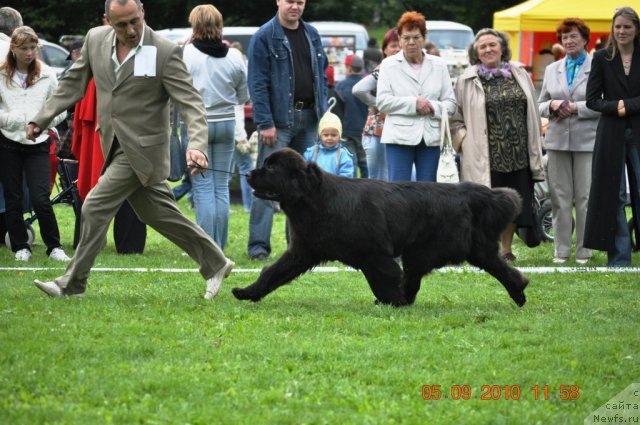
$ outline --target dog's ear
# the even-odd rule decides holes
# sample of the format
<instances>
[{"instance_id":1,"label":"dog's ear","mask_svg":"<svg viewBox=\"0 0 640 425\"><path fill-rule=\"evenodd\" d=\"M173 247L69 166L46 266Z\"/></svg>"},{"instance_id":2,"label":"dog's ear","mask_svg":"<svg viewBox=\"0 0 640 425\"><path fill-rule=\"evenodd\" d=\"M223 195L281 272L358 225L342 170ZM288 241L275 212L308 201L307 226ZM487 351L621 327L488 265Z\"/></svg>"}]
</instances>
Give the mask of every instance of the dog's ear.
<instances>
[{"instance_id":1,"label":"dog's ear","mask_svg":"<svg viewBox=\"0 0 640 425\"><path fill-rule=\"evenodd\" d=\"M322 180L323 176L323 171L317 164L313 162L309 162L306 169L307 179L306 178L310 190L314 190L318 187Z\"/></svg>"},{"instance_id":2,"label":"dog's ear","mask_svg":"<svg viewBox=\"0 0 640 425\"><path fill-rule=\"evenodd\" d=\"M307 163L305 161L305 165L301 167L296 167L296 171L290 175L290 178L287 184L289 185L289 190L284 191L288 199L293 202L297 202L303 199L309 199L317 190L322 178L322 170L316 164L311 162Z\"/></svg>"}]
</instances>

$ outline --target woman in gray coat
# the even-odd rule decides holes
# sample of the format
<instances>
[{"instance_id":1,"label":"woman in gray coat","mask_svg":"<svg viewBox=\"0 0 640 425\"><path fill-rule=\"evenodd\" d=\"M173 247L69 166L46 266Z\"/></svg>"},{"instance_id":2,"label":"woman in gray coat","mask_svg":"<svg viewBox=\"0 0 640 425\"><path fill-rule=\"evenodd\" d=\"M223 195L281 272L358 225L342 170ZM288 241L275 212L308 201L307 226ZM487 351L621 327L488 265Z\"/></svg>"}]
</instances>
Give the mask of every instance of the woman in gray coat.
<instances>
[{"instance_id":1,"label":"woman in gray coat","mask_svg":"<svg viewBox=\"0 0 640 425\"><path fill-rule=\"evenodd\" d=\"M546 68L542 88L538 101L541 116L550 118L545 139L548 161L548 179L552 205L555 252L553 262L557 264L565 263L571 256L573 212L574 204L576 212L576 246L575 250L576 262L584 265L592 255L591 250L583 246L585 224L591 179L591 168L593 147L595 142L595 135L600 113L586 107L586 88L591 66L591 59L584 48L589 41L590 29L580 18L565 18L556 29L558 39L566 50L566 57L551 64Z\"/></svg>"}]
</instances>

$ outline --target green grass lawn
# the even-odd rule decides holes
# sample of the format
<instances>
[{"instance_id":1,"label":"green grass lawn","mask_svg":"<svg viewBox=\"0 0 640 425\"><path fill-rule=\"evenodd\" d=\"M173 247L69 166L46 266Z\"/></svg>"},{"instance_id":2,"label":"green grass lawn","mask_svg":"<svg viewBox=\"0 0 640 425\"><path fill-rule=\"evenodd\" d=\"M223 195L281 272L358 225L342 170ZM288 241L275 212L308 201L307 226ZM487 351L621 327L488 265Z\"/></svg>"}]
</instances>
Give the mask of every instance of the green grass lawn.
<instances>
[{"instance_id":1,"label":"green grass lawn","mask_svg":"<svg viewBox=\"0 0 640 425\"><path fill-rule=\"evenodd\" d=\"M238 302L229 289L250 284L263 264L249 260L246 254L248 214L234 205L226 254L237 263L237 269L225 282L219 296L209 303L202 298L205 287L193 261L151 230L144 255L117 256L111 236L95 267L105 268L177 268L182 272L136 271L93 271L85 299L48 299L32 285L33 278L53 278L63 271L59 264L46 259L41 241L27 266L45 270L17 269L10 250L0 249L0 338L0 424L263 424L582 424L585 417L640 377L640 274L611 272L527 273L531 281L525 307L517 308L500 284L487 274L469 270L434 273L425 278L415 306L400 309L376 305L362 274L347 270L330 273L309 273L257 303ZM518 241L515 246L519 266L551 266L551 243L530 250ZM71 208L59 204L56 208L65 244L70 245L73 229ZM283 215L277 214L274 230L275 259L284 250ZM427 386L436 389L443 391L440 400L425 400ZM598 252L590 265L605 266L607 256ZM459 388L467 392L469 400L452 400ZM193 213L182 200L182 210L192 218ZM639 266L640 258L634 253L634 265ZM538 385L537 401L533 388Z\"/></svg>"}]
</instances>

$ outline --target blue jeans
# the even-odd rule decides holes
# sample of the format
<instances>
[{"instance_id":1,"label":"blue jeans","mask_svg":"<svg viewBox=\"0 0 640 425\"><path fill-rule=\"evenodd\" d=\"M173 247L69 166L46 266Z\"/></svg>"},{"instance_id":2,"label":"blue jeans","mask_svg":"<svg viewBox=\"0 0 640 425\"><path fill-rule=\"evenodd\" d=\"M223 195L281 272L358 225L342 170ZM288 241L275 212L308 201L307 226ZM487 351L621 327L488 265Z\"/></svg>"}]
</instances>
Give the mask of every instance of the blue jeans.
<instances>
[{"instance_id":1,"label":"blue jeans","mask_svg":"<svg viewBox=\"0 0 640 425\"><path fill-rule=\"evenodd\" d=\"M318 138L317 130L318 122L317 115L313 109L305 109L294 112L294 126L290 128L277 128L277 137L276 144L271 147L259 142L257 165L262 166L265 158L272 153L285 147L289 147L302 154L308 147L313 146ZM273 206L272 202L254 196L252 201L249 225L248 255L253 258L259 255L269 255L271 251L270 239L273 221Z\"/></svg>"},{"instance_id":2,"label":"blue jeans","mask_svg":"<svg viewBox=\"0 0 640 425\"><path fill-rule=\"evenodd\" d=\"M411 181L413 167L415 164L415 177L417 181L430 181L435 182L440 150L439 146L427 147L423 141L419 145L413 146L390 144L385 144L386 150L389 181L393 182L404 181Z\"/></svg>"},{"instance_id":3,"label":"blue jeans","mask_svg":"<svg viewBox=\"0 0 640 425\"><path fill-rule=\"evenodd\" d=\"M254 166L251 153L243 154L235 148L233 154L232 173L237 166L240 176L240 181L243 205L246 212L250 212L252 201L252 190L247 181L246 175L254 169Z\"/></svg>"},{"instance_id":4,"label":"blue jeans","mask_svg":"<svg viewBox=\"0 0 640 425\"><path fill-rule=\"evenodd\" d=\"M362 144L366 154L369 178L388 181L388 175L385 145L380 143L380 137L376 136L364 135L362 138Z\"/></svg>"},{"instance_id":5,"label":"blue jeans","mask_svg":"<svg viewBox=\"0 0 640 425\"><path fill-rule=\"evenodd\" d=\"M632 249L631 238L625 211L625 206L627 202L627 188L625 176L625 165L623 167L618 199L618 205L616 217L616 228L615 241L613 250L608 251L608 266L612 267L631 266L631 253ZM631 194L631 202L636 202L635 210L640 212L640 147L636 144L629 143L632 138L632 130L628 129L625 132L625 147L623 148L625 161L631 166L633 173L627 173L630 180L635 175L636 182L635 187L637 193ZM635 186L630 184L630 187Z\"/></svg>"},{"instance_id":6,"label":"blue jeans","mask_svg":"<svg viewBox=\"0 0 640 425\"><path fill-rule=\"evenodd\" d=\"M192 185L191 186L190 170L188 169L184 173L181 183L173 188L173 193L176 200L180 200L183 196L188 195L188 200L193 207L193 199L191 191ZM189 139L187 132L186 125L183 123L181 126L181 142L186 153L188 146Z\"/></svg>"},{"instance_id":7,"label":"blue jeans","mask_svg":"<svg viewBox=\"0 0 640 425\"><path fill-rule=\"evenodd\" d=\"M220 248L224 249L228 234L229 206L229 195L228 174L234 149L234 140L235 120L208 122L208 142L207 154L209 161L209 167L218 171L205 170L201 175L193 175L191 180L196 220L197 224L211 237Z\"/></svg>"}]
</instances>

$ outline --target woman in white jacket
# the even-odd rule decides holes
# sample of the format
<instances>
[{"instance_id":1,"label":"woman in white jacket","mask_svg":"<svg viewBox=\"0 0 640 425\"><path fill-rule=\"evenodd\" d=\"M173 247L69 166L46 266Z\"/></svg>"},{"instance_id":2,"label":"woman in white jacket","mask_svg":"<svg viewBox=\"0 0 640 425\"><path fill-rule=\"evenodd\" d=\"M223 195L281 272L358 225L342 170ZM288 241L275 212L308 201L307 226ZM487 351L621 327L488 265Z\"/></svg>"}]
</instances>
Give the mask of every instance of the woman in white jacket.
<instances>
[{"instance_id":1,"label":"woman in white jacket","mask_svg":"<svg viewBox=\"0 0 640 425\"><path fill-rule=\"evenodd\" d=\"M4 62L0 67L0 177L4 186L7 227L12 247L17 261L27 261L32 257L26 227L23 217L24 198L23 187L23 178L29 191L29 199L38 218L41 236L47 248L47 254L52 260L63 261L69 260L61 246L58 224L50 200L50 139L46 131L34 141L28 140L26 136L26 126L39 110L58 84L54 71L38 60L38 37L31 28L24 26L15 29L11 38L10 49ZM67 112L62 112L50 125L55 126L65 118Z\"/></svg>"},{"instance_id":2,"label":"woman in white jacket","mask_svg":"<svg viewBox=\"0 0 640 425\"><path fill-rule=\"evenodd\" d=\"M440 149L440 122L443 114L453 115L456 103L446 63L441 58L426 54L423 50L426 33L426 24L423 14L413 11L404 13L398 22L397 27L401 48L400 52L383 60L379 75L376 101L378 110L386 114L381 140L386 148L389 181L410 181L413 167L415 167L417 181L435 181Z\"/></svg>"}]
</instances>

